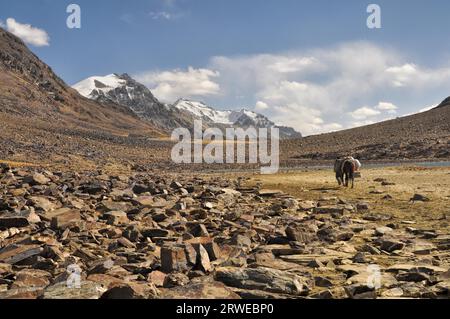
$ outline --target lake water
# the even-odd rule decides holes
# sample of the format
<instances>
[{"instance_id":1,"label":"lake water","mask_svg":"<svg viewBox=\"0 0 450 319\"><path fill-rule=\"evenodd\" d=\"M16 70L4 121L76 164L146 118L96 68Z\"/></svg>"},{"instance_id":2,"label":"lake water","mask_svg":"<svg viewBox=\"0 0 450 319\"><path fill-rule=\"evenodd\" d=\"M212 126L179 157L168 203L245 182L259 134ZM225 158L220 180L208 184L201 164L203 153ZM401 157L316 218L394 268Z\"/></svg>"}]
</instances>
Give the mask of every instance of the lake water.
<instances>
[{"instance_id":1,"label":"lake water","mask_svg":"<svg viewBox=\"0 0 450 319\"><path fill-rule=\"evenodd\" d=\"M426 167L430 168L437 167L450 167L450 161L442 161L440 162L432 161L430 162L396 162L374 163L366 163L362 162L362 171L365 168L377 168L390 167L411 166ZM306 165L290 167L280 167L279 172L292 172L310 170L332 170L334 165L327 165L323 164L321 165ZM253 172L258 173L261 169L225 169L221 170L219 169L211 170L211 173L238 173L240 172L245 173L249 173Z\"/></svg>"},{"instance_id":2,"label":"lake water","mask_svg":"<svg viewBox=\"0 0 450 319\"><path fill-rule=\"evenodd\" d=\"M442 161L440 162L396 162L374 163L365 163L367 164L362 163L363 165L362 169L367 168L375 168L390 167L407 166L430 167L450 167L450 161ZM305 165L305 166L286 168L282 168L279 170L286 171L293 170L316 169L329 169L334 167L331 165L310 165L312 166Z\"/></svg>"},{"instance_id":3,"label":"lake water","mask_svg":"<svg viewBox=\"0 0 450 319\"><path fill-rule=\"evenodd\" d=\"M450 167L450 161L445 161L443 162L433 162L417 163L418 166L431 167Z\"/></svg>"}]
</instances>

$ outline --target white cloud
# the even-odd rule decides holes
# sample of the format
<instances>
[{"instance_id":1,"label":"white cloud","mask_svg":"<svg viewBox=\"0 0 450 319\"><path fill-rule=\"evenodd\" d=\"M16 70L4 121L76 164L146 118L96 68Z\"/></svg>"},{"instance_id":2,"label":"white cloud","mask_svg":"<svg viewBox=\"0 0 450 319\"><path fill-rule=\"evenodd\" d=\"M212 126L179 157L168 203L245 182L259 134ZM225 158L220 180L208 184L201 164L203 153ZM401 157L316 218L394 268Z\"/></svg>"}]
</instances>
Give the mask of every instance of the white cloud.
<instances>
[{"instance_id":1,"label":"white cloud","mask_svg":"<svg viewBox=\"0 0 450 319\"><path fill-rule=\"evenodd\" d=\"M147 72L135 75L136 80L148 86L152 91L156 97L165 102L173 102L179 98L197 98L220 94L220 86L213 80L219 76L219 73L215 71L207 69L196 69L189 67L186 71L177 69L177 70L158 72Z\"/></svg>"},{"instance_id":2,"label":"white cloud","mask_svg":"<svg viewBox=\"0 0 450 319\"><path fill-rule=\"evenodd\" d=\"M308 67L318 64L318 62L316 59L308 57L275 57L275 61L273 63L268 65L268 68L276 72L283 73L288 73L297 72L303 70ZM266 56L269 58L274 59L274 56Z\"/></svg>"},{"instance_id":3,"label":"white cloud","mask_svg":"<svg viewBox=\"0 0 450 319\"><path fill-rule=\"evenodd\" d=\"M0 26L1 28L5 28L6 27L3 21L1 19L0 22Z\"/></svg>"},{"instance_id":4,"label":"white cloud","mask_svg":"<svg viewBox=\"0 0 450 319\"><path fill-rule=\"evenodd\" d=\"M350 127L354 127L372 124L378 121L390 119L388 118L381 119L380 115L386 113L391 115L396 114L398 107L392 103L388 102L379 102L375 107L369 107L365 106L357 109L349 113L353 119L358 120L351 123Z\"/></svg>"},{"instance_id":5,"label":"white cloud","mask_svg":"<svg viewBox=\"0 0 450 319\"><path fill-rule=\"evenodd\" d=\"M386 102L379 102L379 103L376 107L377 109L387 111L395 111L399 108L392 103Z\"/></svg>"},{"instance_id":6,"label":"white cloud","mask_svg":"<svg viewBox=\"0 0 450 319\"><path fill-rule=\"evenodd\" d=\"M397 112L398 107L392 103L388 102L379 102L377 106L375 108L382 111L386 112L389 114L396 114Z\"/></svg>"},{"instance_id":7,"label":"white cloud","mask_svg":"<svg viewBox=\"0 0 450 319\"><path fill-rule=\"evenodd\" d=\"M160 7L159 8L152 11L147 14L154 20L176 20L181 18L189 14L189 12L184 11L181 9L179 4L177 0L162 0L159 6L156 7Z\"/></svg>"},{"instance_id":8,"label":"white cloud","mask_svg":"<svg viewBox=\"0 0 450 319\"><path fill-rule=\"evenodd\" d=\"M368 107L363 107L349 113L355 119L360 120L364 120L368 118L376 116L380 114L381 114L381 112L372 108Z\"/></svg>"},{"instance_id":9,"label":"white cloud","mask_svg":"<svg viewBox=\"0 0 450 319\"><path fill-rule=\"evenodd\" d=\"M450 65L428 69L410 61L397 51L377 46L368 42L351 42L332 47L280 54L260 54L245 56L227 57L221 56L212 58L209 67L220 72L221 76L217 79L226 97L244 96L255 101L265 103L264 113L282 124L292 126L306 135L326 132L332 129L347 128L364 123L382 120L399 112L404 113L414 111L410 105L404 105L402 110L396 105L404 103L402 97L411 95L410 89L414 88L413 95L430 94L431 89L447 91L450 78ZM388 98L391 102L380 102Z\"/></svg>"},{"instance_id":10,"label":"white cloud","mask_svg":"<svg viewBox=\"0 0 450 319\"><path fill-rule=\"evenodd\" d=\"M401 88L406 87L424 89L428 87L433 87L437 85L440 85L444 82L450 80L450 66L445 66L440 68L432 69L424 68L412 63L408 63L398 66L393 66L386 69L385 73L390 79L391 83L394 87Z\"/></svg>"},{"instance_id":11,"label":"white cloud","mask_svg":"<svg viewBox=\"0 0 450 319\"><path fill-rule=\"evenodd\" d=\"M263 111L269 109L269 108L268 104L264 103L266 102L258 101L255 106L255 111Z\"/></svg>"},{"instance_id":12,"label":"white cloud","mask_svg":"<svg viewBox=\"0 0 450 319\"><path fill-rule=\"evenodd\" d=\"M149 12L149 16L154 20L173 20L178 19L184 16L184 14L180 12L173 13L165 11L159 11L157 12Z\"/></svg>"},{"instance_id":13,"label":"white cloud","mask_svg":"<svg viewBox=\"0 0 450 319\"><path fill-rule=\"evenodd\" d=\"M203 101L212 105L220 105L224 108L241 108L253 104L255 110L262 112L278 124L291 126L307 135L342 129L384 120L398 113L404 114L417 112L416 96L422 101L428 97L432 103L437 98L448 96L448 84L450 80L450 62L439 67L428 68L412 61L397 51L378 46L367 42L351 42L332 47L276 54L258 54L243 56L220 56L212 57L204 69L174 70L170 71L144 74L143 78L158 98L171 101L181 97L201 97Z\"/></svg>"},{"instance_id":14,"label":"white cloud","mask_svg":"<svg viewBox=\"0 0 450 319\"><path fill-rule=\"evenodd\" d=\"M49 46L49 42L50 40L49 36L46 31L38 28L33 27L29 24L23 24L18 22L12 18L8 18L6 21L6 27L8 31L20 38L26 43L35 46L40 47L45 46Z\"/></svg>"},{"instance_id":15,"label":"white cloud","mask_svg":"<svg viewBox=\"0 0 450 319\"><path fill-rule=\"evenodd\" d=\"M307 135L339 129L348 126L345 122L345 114L350 112L355 100L360 99L366 95L370 95L371 91L389 82L382 76L388 65L396 62L396 56L384 51L377 47L367 43L351 43L331 49L273 55L262 54L258 55L234 57L216 57L211 60L210 67L220 72L221 76L218 80L226 96L244 95L254 97L256 101L263 102L269 106L264 113L277 120L280 124L292 126Z\"/></svg>"},{"instance_id":16,"label":"white cloud","mask_svg":"<svg viewBox=\"0 0 450 319\"><path fill-rule=\"evenodd\" d=\"M405 64L401 66L395 66L387 68L385 72L391 77L392 84L397 87L403 87L407 85L412 79L416 77L418 72L417 67L413 64Z\"/></svg>"}]
</instances>

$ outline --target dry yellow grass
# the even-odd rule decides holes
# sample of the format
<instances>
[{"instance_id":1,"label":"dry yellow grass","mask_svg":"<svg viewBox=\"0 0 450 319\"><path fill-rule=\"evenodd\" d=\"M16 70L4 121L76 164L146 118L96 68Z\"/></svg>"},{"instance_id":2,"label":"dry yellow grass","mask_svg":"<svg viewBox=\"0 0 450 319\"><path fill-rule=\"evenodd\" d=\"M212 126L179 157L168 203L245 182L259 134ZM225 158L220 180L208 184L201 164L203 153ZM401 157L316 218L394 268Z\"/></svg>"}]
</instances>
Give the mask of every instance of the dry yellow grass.
<instances>
[{"instance_id":1,"label":"dry yellow grass","mask_svg":"<svg viewBox=\"0 0 450 319\"><path fill-rule=\"evenodd\" d=\"M335 196L350 200L366 202L370 204L372 211L382 213L390 213L398 221L405 220L417 222L415 227L427 227L431 229L438 229L450 233L448 222L450 218L450 168L389 167L391 168L379 168L362 170L362 178L356 179L354 189L337 186L332 170L315 170L267 175L253 176L249 182L254 184L260 182L266 188L273 188L282 190L302 200L317 200L322 196ZM430 198L431 202L411 202L410 200L416 192ZM384 186L374 180L382 177L395 185ZM382 198L388 194L393 197L390 201Z\"/></svg>"},{"instance_id":2,"label":"dry yellow grass","mask_svg":"<svg viewBox=\"0 0 450 319\"><path fill-rule=\"evenodd\" d=\"M26 162L10 161L4 160L0 160L1 165L2 164L6 164L12 167L35 167L42 166L44 165L38 164L34 164Z\"/></svg>"}]
</instances>

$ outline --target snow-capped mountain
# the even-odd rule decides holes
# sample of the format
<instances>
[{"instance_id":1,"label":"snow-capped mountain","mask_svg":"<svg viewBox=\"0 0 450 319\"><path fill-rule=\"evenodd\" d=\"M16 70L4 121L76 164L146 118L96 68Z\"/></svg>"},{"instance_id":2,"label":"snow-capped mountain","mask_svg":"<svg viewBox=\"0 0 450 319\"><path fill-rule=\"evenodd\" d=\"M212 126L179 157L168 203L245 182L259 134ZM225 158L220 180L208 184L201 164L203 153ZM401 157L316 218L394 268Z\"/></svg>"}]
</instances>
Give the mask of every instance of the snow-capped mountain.
<instances>
[{"instance_id":1,"label":"snow-capped mountain","mask_svg":"<svg viewBox=\"0 0 450 319\"><path fill-rule=\"evenodd\" d=\"M280 138L288 138L301 137L301 133L296 132L293 128L277 126L265 116L246 109L236 110L228 110L224 111L215 109L201 102L192 101L185 99L179 99L172 107L191 114L198 119L202 119L209 126L220 125L247 128L252 126L258 128L267 128L276 127L280 129Z\"/></svg>"},{"instance_id":2,"label":"snow-capped mountain","mask_svg":"<svg viewBox=\"0 0 450 319\"><path fill-rule=\"evenodd\" d=\"M94 99L100 95L105 95L114 90L121 87L126 85L126 80L122 78L116 74L111 74L106 76L94 76L86 79L74 85L73 88L77 90L80 94L86 97Z\"/></svg>"},{"instance_id":3,"label":"snow-capped mountain","mask_svg":"<svg viewBox=\"0 0 450 319\"><path fill-rule=\"evenodd\" d=\"M181 99L172 105L160 103L147 87L137 82L126 74L111 74L106 76L94 76L86 79L78 83L73 86L80 94L88 98L104 103L108 103L112 102L129 108L139 117L144 120L150 122L160 128L167 130L173 129L179 127L193 127L193 120L201 119L205 128L213 126L228 127L238 127L247 128L252 126L258 128L263 128L278 127L280 130L280 138L298 138L302 135L291 128L277 126L265 116L246 109L224 111L215 109L201 102L192 101L185 99Z\"/></svg>"},{"instance_id":4,"label":"snow-capped mountain","mask_svg":"<svg viewBox=\"0 0 450 319\"><path fill-rule=\"evenodd\" d=\"M178 127L183 127L190 126L191 121L188 119L188 115L168 105L162 103L158 101L147 87L137 82L127 74L117 75L119 74L112 74L105 76L93 76L78 83L73 86L80 94L88 98L101 102L111 102L128 107L138 116L143 120L148 121L161 128L166 130Z\"/></svg>"}]
</instances>

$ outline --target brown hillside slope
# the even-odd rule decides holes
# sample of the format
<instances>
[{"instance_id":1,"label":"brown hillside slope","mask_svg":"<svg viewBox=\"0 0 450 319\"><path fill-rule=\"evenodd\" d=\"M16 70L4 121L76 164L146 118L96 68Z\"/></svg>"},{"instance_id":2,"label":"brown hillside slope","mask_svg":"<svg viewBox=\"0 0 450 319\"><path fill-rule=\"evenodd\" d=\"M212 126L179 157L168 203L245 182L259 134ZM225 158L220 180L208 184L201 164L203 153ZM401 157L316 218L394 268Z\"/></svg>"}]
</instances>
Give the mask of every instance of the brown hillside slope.
<instances>
[{"instance_id":1,"label":"brown hillside slope","mask_svg":"<svg viewBox=\"0 0 450 319\"><path fill-rule=\"evenodd\" d=\"M27 48L20 39L0 28L0 160L27 162L39 164L58 164L65 166L77 162L82 164L91 163L95 164L132 161L136 158L146 160L162 150L158 143L144 143L148 137L160 137L164 134L151 124L141 121L128 108L114 104L101 104L83 97L63 82L52 70Z\"/></svg>"},{"instance_id":2,"label":"brown hillside slope","mask_svg":"<svg viewBox=\"0 0 450 319\"><path fill-rule=\"evenodd\" d=\"M41 119L50 124L59 125L76 129L101 130L117 134L126 134L133 132L143 134L157 135L161 133L152 126L141 121L127 108L115 104L102 105L80 96L77 92L65 84L58 76L54 74L50 67L41 61L37 56L33 54L19 38L0 28L0 112L4 113L9 116L19 116L37 120Z\"/></svg>"},{"instance_id":3,"label":"brown hillside slope","mask_svg":"<svg viewBox=\"0 0 450 319\"><path fill-rule=\"evenodd\" d=\"M283 157L287 162L306 159L319 159L330 160L342 155L351 154L366 160L397 160L446 159L450 158L450 97L438 107L429 111L362 127L331 133L307 137L299 140L287 141L281 145Z\"/></svg>"}]
</instances>

